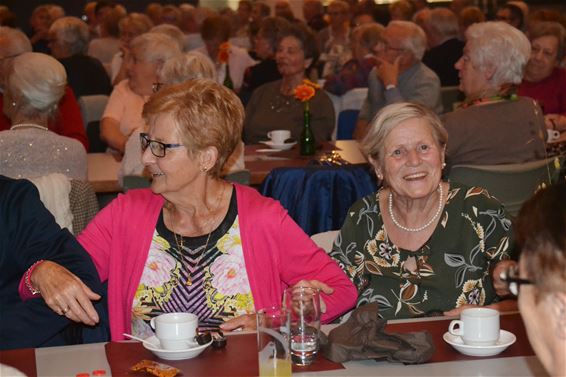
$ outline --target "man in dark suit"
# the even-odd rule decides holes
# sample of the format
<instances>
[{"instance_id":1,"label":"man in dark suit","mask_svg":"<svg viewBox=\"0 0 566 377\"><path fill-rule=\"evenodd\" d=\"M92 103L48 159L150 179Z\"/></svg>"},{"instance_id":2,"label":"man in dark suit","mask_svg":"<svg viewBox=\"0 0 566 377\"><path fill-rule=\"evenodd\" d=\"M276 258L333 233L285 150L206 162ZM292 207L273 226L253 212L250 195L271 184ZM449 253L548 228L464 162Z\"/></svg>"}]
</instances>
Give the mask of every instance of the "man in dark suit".
<instances>
[{"instance_id":1,"label":"man in dark suit","mask_svg":"<svg viewBox=\"0 0 566 377\"><path fill-rule=\"evenodd\" d=\"M429 16L425 19L424 28L430 49L426 51L423 57L422 62L435 72L441 80L441 86L455 86L459 84L458 72L455 67L455 64L463 54L464 42L458 39L459 33L459 26L457 17L449 8L437 8L430 11Z\"/></svg>"},{"instance_id":2,"label":"man in dark suit","mask_svg":"<svg viewBox=\"0 0 566 377\"><path fill-rule=\"evenodd\" d=\"M108 339L107 315L102 298L103 290L97 272L89 256L68 231L59 227L50 212L45 208L40 200L38 191L32 183L26 180L14 180L0 175L0 349L50 346L103 341ZM94 301L94 305L76 303L60 308L59 314L52 310L41 297L39 290L50 289L46 286L37 287L26 272L32 267L39 271L41 264L47 264L52 261L63 265L85 283L84 289L90 299ZM24 301L19 294L20 290L34 297ZM89 325L78 324L79 320ZM86 308L82 313L78 307ZM54 307L59 303L49 303Z\"/></svg>"}]
</instances>

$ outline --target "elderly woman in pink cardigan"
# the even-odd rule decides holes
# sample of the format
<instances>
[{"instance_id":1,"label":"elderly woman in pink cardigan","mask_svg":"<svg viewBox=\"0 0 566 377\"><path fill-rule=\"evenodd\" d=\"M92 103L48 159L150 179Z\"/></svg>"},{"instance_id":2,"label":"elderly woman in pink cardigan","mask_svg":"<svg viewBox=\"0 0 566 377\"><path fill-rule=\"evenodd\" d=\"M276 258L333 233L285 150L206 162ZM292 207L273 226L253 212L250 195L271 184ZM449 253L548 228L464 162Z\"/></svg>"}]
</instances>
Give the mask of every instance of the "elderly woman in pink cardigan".
<instances>
[{"instance_id":1,"label":"elderly woman in pink cardigan","mask_svg":"<svg viewBox=\"0 0 566 377\"><path fill-rule=\"evenodd\" d=\"M92 257L102 281L108 281L108 305L112 340L120 340L124 331L144 338L153 334L149 324L150 318L166 312L191 312L198 315L203 326L219 326L225 330L256 327L253 312L262 308L281 304L283 290L289 286L300 285L320 288L325 307L322 322L329 322L353 306L357 296L356 289L334 261L297 226L278 202L263 197L253 189L224 181L218 177L223 164L240 140L244 113L241 103L233 92L210 80L198 79L163 89L153 96L144 107L144 117L148 125L148 132L141 135L144 164L152 177L151 189L131 190L120 196L101 211L79 237L79 241ZM77 320L84 318L92 323L93 310L87 293L68 271L57 265L50 263L31 276L32 287L41 291L52 309Z\"/></svg>"}]
</instances>

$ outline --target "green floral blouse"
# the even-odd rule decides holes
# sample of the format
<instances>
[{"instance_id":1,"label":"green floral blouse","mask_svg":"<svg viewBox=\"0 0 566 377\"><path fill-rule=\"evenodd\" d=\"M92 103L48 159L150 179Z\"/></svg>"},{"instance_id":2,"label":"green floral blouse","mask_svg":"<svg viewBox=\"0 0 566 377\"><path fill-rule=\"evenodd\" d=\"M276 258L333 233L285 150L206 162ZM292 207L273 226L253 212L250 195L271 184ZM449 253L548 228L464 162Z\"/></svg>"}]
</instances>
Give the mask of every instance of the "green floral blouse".
<instances>
[{"instance_id":1,"label":"green floral blouse","mask_svg":"<svg viewBox=\"0 0 566 377\"><path fill-rule=\"evenodd\" d=\"M466 304L487 305L497 300L490 274L490 267L499 260L509 259L511 247L511 224L501 204L484 189L476 187L465 187L452 183L440 221L428 241L417 252L399 248L389 240L383 221L376 194L365 197L350 208L344 224L330 254L353 281L358 290L358 306L375 301L379 303L381 317L387 319L407 318L445 311Z\"/></svg>"}]
</instances>

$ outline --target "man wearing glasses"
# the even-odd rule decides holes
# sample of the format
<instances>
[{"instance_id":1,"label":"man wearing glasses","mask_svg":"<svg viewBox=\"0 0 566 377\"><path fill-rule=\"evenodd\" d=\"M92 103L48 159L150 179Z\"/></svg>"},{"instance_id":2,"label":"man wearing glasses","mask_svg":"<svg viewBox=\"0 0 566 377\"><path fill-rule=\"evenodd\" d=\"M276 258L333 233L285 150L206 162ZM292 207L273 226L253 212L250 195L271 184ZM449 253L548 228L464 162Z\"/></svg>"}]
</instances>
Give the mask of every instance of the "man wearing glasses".
<instances>
[{"instance_id":1,"label":"man wearing glasses","mask_svg":"<svg viewBox=\"0 0 566 377\"><path fill-rule=\"evenodd\" d=\"M393 103L407 101L421 104L439 113L443 112L440 94L440 81L437 75L421 62L427 45L426 35L422 29L414 23L405 21L391 21L385 29L383 35L384 43L376 45L374 52L379 63L370 73L368 79L368 94L360 111L354 136L359 139L365 136L367 124L382 107Z\"/></svg>"}]
</instances>

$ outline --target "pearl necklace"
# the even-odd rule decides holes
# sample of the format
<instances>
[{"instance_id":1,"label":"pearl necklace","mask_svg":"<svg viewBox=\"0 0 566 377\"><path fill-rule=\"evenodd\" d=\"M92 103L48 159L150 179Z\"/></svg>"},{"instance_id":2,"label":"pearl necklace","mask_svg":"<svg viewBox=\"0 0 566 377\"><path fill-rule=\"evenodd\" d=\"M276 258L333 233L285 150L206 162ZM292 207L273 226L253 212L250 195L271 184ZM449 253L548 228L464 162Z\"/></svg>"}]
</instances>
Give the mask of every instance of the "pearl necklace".
<instances>
[{"instance_id":1,"label":"pearl necklace","mask_svg":"<svg viewBox=\"0 0 566 377\"><path fill-rule=\"evenodd\" d=\"M45 131L49 131L47 127L31 123L23 123L21 124L17 124L10 127L10 130L15 130L19 128L33 128L40 129Z\"/></svg>"},{"instance_id":2,"label":"pearl necklace","mask_svg":"<svg viewBox=\"0 0 566 377\"><path fill-rule=\"evenodd\" d=\"M402 225L398 222L394 215L393 210L393 203L392 192L390 191L388 198L388 211L391 219L396 226L401 229L408 232L419 232L425 229L431 225L438 217L442 211L443 203L443 194L442 183L440 183L438 187L439 197L439 202L437 210L433 217L425 224L423 226L416 228L409 228Z\"/></svg>"}]
</instances>

